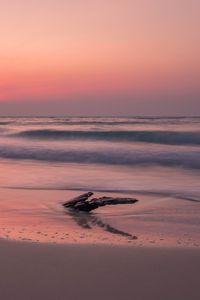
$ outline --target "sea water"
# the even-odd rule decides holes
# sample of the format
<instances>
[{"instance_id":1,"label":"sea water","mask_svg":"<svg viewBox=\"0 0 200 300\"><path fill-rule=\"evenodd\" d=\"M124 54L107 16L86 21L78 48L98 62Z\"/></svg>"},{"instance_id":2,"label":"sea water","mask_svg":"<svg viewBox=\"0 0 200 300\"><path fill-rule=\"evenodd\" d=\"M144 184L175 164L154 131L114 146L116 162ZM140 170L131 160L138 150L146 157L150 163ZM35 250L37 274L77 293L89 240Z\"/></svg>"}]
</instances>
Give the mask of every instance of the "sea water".
<instances>
[{"instance_id":1,"label":"sea water","mask_svg":"<svg viewBox=\"0 0 200 300\"><path fill-rule=\"evenodd\" d=\"M157 202L168 201L194 201L196 206L200 200L200 117L92 117L0 117L0 188L13 190L56 191L73 191L77 194L86 191L100 192L104 194L116 193L134 195L145 196L149 203L152 198ZM128 213L122 207L117 209L118 216Z\"/></svg>"}]
</instances>

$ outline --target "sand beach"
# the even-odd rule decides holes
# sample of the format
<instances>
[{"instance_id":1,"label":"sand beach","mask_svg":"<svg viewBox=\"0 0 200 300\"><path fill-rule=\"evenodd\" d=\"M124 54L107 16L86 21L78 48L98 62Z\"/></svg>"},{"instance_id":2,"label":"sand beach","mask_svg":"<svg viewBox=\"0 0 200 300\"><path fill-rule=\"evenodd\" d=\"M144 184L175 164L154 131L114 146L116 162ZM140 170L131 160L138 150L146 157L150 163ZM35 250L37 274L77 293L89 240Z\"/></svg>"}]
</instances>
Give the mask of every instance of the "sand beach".
<instances>
[{"instance_id":1,"label":"sand beach","mask_svg":"<svg viewBox=\"0 0 200 300\"><path fill-rule=\"evenodd\" d=\"M160 248L148 248L107 246L71 245L53 245L18 242L8 242L0 240L0 249L1 278L0 282L1 298L6 300L45 299L52 300L56 299L60 300L67 299L75 300L84 299L128 300L132 299L139 300L148 300L159 299L166 300L170 299L175 300L179 299L184 300L198 300L200 296L199 284L200 266L200 254L199 250L192 249Z\"/></svg>"}]
</instances>

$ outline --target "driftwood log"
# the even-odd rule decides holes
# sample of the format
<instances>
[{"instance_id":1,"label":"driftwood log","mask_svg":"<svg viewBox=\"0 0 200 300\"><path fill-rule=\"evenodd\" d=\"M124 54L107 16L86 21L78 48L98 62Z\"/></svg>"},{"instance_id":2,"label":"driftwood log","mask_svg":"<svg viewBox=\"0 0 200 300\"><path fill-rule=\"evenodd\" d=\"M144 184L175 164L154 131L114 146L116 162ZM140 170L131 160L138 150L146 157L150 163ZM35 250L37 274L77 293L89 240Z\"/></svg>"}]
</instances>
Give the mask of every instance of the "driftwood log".
<instances>
[{"instance_id":1,"label":"driftwood log","mask_svg":"<svg viewBox=\"0 0 200 300\"><path fill-rule=\"evenodd\" d=\"M83 194L63 204L64 207L67 208L73 209L78 211L82 211L89 212L100 207L108 205L127 204L132 204L137 202L138 200L134 198L128 198L108 197L104 197L88 199L94 194L92 192L88 192L88 193Z\"/></svg>"}]
</instances>

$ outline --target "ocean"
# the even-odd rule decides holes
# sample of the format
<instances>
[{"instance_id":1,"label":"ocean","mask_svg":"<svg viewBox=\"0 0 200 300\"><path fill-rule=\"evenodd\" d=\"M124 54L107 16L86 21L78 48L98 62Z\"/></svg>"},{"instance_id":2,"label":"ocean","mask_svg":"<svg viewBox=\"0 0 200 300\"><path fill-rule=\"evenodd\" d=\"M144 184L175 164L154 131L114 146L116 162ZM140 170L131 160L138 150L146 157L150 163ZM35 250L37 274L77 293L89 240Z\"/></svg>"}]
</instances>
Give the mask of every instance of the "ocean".
<instances>
[{"instance_id":1,"label":"ocean","mask_svg":"<svg viewBox=\"0 0 200 300\"><path fill-rule=\"evenodd\" d=\"M16 191L11 195L17 195L18 191L35 191L35 200L37 196L36 191L60 191L64 192L73 191L75 195L88 191L106 194L115 193L134 195L142 199L145 197L146 201L167 201L171 203L178 200L181 204L188 200L196 203L200 201L200 186L199 182L200 168L200 117L0 117L0 190ZM117 214L119 218L128 213L123 209L117 209ZM49 197L45 196L46 205ZM132 215L134 211L134 205L131 211ZM122 221L120 227L125 226ZM23 203L27 201L24 196ZM1 196L1 203L4 203ZM15 200L15 204L20 200Z\"/></svg>"},{"instance_id":2,"label":"ocean","mask_svg":"<svg viewBox=\"0 0 200 300\"><path fill-rule=\"evenodd\" d=\"M200 196L199 178L200 170L200 117L190 118L185 117L173 118L152 118L131 117L123 118L81 117L15 118L0 118L0 159L2 163L15 166L15 171L19 174L8 181L6 174L2 174L1 185L6 186L26 188L47 188L83 190L133 192L148 193L162 193L177 197L190 197L198 200ZM34 167L35 173L31 173ZM16 177L20 177L19 183Z\"/></svg>"}]
</instances>

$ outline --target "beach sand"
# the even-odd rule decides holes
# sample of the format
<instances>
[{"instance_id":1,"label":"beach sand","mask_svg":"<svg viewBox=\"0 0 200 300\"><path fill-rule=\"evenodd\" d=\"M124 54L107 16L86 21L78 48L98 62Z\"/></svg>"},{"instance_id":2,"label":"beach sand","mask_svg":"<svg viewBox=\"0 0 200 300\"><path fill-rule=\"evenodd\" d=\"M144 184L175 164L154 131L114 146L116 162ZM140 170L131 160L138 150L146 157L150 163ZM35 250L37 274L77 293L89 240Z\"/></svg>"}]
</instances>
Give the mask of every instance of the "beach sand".
<instances>
[{"instance_id":1,"label":"beach sand","mask_svg":"<svg viewBox=\"0 0 200 300\"><path fill-rule=\"evenodd\" d=\"M71 215L65 212L61 204L64 199L69 199L81 193L73 191L58 191L7 189L1 189L1 196L0 209L1 213L0 226L0 299L5 300L103 300L200 300L199 282L200 272L199 229L199 204L192 201L171 200L167 198L146 198L141 195L136 195L140 199L139 203L132 206L118 206L99 209L92 215ZM113 233L113 228L120 230L120 234ZM138 238L131 238L125 234L127 232ZM91 228L84 227L89 224Z\"/></svg>"},{"instance_id":2,"label":"beach sand","mask_svg":"<svg viewBox=\"0 0 200 300\"><path fill-rule=\"evenodd\" d=\"M0 288L2 300L62 300L66 299L75 300L86 299L91 300L95 299L120 300L157 300L200 300L199 280L200 272L200 251L196 249L191 249L134 247L112 246L98 245L94 246L90 245L54 245L19 242L11 242L0 240L0 258L1 272Z\"/></svg>"}]
</instances>

